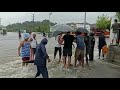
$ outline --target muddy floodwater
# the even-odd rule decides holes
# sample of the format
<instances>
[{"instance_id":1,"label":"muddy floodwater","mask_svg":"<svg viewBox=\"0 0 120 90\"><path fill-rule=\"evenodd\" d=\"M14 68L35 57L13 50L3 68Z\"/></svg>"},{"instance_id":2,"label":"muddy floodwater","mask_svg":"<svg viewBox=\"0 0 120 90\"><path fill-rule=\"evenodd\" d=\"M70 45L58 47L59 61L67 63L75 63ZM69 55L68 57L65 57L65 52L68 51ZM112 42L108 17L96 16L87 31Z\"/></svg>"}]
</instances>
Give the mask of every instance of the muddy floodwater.
<instances>
[{"instance_id":1,"label":"muddy floodwater","mask_svg":"<svg viewBox=\"0 0 120 90\"><path fill-rule=\"evenodd\" d=\"M85 68L82 68L80 67L76 69L77 68L71 67L71 68L66 70L62 68L63 66L63 64L62 63L58 63L58 56L54 61L53 57L55 42L55 38L53 37L48 39L48 43L46 47L51 60L51 62L47 65L49 74L50 79L51 78L105 78L115 78L120 77L120 67L116 65L111 64L106 62L104 62L100 60L98 60L98 55L97 42L98 38L96 38L96 42L94 54L95 59L94 62L89 62L90 66L91 67L87 67L85 64ZM0 35L0 78L34 78L34 77L36 73L36 66L34 64L30 64L26 67L22 67L21 65L21 61L22 62L20 57L18 57L17 52L18 45L20 41L18 37L18 33L7 32L9 33L5 36ZM40 42L43 37L39 34L37 34L37 39L38 43ZM73 49L72 64L74 60L74 55L75 49L74 47ZM108 44L109 44L109 39L106 39ZM41 76L40 77L41 79Z\"/></svg>"}]
</instances>

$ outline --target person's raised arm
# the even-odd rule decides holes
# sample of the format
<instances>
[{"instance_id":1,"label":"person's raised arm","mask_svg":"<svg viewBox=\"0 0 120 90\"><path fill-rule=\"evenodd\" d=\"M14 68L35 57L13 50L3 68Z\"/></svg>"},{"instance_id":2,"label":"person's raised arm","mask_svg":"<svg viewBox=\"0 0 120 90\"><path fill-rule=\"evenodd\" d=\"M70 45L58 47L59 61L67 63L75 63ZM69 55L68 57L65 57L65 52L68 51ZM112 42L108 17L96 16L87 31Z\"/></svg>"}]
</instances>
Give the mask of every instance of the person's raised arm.
<instances>
[{"instance_id":1,"label":"person's raised arm","mask_svg":"<svg viewBox=\"0 0 120 90\"><path fill-rule=\"evenodd\" d=\"M30 49L32 54L33 52L33 50L30 44Z\"/></svg>"},{"instance_id":2,"label":"person's raised arm","mask_svg":"<svg viewBox=\"0 0 120 90\"><path fill-rule=\"evenodd\" d=\"M24 42L20 42L19 46L18 47L18 54L20 57L20 50L23 45Z\"/></svg>"}]
</instances>

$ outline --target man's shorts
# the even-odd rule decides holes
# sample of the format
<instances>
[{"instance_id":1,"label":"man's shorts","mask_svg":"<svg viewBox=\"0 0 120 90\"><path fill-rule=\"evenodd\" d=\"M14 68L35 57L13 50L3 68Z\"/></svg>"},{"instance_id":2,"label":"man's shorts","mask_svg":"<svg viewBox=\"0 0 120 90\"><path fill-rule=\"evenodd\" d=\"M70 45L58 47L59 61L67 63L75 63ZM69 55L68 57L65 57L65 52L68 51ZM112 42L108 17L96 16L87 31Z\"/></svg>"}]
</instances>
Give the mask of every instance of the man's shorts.
<instances>
[{"instance_id":1,"label":"man's shorts","mask_svg":"<svg viewBox=\"0 0 120 90\"><path fill-rule=\"evenodd\" d=\"M72 48L63 48L63 56L72 56Z\"/></svg>"},{"instance_id":2,"label":"man's shorts","mask_svg":"<svg viewBox=\"0 0 120 90\"><path fill-rule=\"evenodd\" d=\"M118 34L117 33L113 33L113 39L117 39L118 38Z\"/></svg>"},{"instance_id":3,"label":"man's shorts","mask_svg":"<svg viewBox=\"0 0 120 90\"><path fill-rule=\"evenodd\" d=\"M84 50L79 50L81 49L76 48L75 55L75 60L79 59L78 60L84 59Z\"/></svg>"},{"instance_id":4,"label":"man's shorts","mask_svg":"<svg viewBox=\"0 0 120 90\"><path fill-rule=\"evenodd\" d=\"M26 57L22 58L23 62L26 62L30 60L30 57Z\"/></svg>"},{"instance_id":5,"label":"man's shorts","mask_svg":"<svg viewBox=\"0 0 120 90\"><path fill-rule=\"evenodd\" d=\"M36 52L36 48L32 48L33 50L33 51L34 56Z\"/></svg>"}]
</instances>

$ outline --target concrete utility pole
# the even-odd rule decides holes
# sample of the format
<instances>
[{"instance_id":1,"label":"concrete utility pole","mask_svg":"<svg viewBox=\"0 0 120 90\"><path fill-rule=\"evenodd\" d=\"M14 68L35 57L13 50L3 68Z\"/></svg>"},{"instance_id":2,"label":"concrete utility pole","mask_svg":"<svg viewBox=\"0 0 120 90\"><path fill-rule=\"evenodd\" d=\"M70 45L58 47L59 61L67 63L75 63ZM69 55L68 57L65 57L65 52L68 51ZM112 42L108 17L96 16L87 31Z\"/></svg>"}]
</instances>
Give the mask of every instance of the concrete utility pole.
<instances>
[{"instance_id":1,"label":"concrete utility pole","mask_svg":"<svg viewBox=\"0 0 120 90\"><path fill-rule=\"evenodd\" d=\"M52 12L49 12L49 34L50 32L50 17L52 14Z\"/></svg>"},{"instance_id":2,"label":"concrete utility pole","mask_svg":"<svg viewBox=\"0 0 120 90\"><path fill-rule=\"evenodd\" d=\"M84 22L84 27L86 30L86 13L85 11Z\"/></svg>"},{"instance_id":3,"label":"concrete utility pole","mask_svg":"<svg viewBox=\"0 0 120 90\"><path fill-rule=\"evenodd\" d=\"M34 23L35 17L35 13L31 13L33 18L32 20L33 22L33 32L34 30Z\"/></svg>"}]
</instances>

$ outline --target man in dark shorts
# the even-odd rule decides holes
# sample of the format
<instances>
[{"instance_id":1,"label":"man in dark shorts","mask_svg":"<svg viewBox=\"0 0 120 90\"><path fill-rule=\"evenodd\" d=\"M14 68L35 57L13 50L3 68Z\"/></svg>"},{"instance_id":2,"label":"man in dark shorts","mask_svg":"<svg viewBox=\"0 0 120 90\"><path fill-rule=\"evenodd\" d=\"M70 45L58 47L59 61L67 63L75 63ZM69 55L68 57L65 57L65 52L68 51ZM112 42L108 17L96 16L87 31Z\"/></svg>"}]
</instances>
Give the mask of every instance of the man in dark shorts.
<instances>
[{"instance_id":1,"label":"man in dark shorts","mask_svg":"<svg viewBox=\"0 0 120 90\"><path fill-rule=\"evenodd\" d=\"M66 59L68 55L68 68L71 64L72 48L73 42L75 39L76 38L72 35L70 35L70 32L67 32L67 34L63 36L64 43L63 52L63 63L65 68L66 66Z\"/></svg>"}]
</instances>

